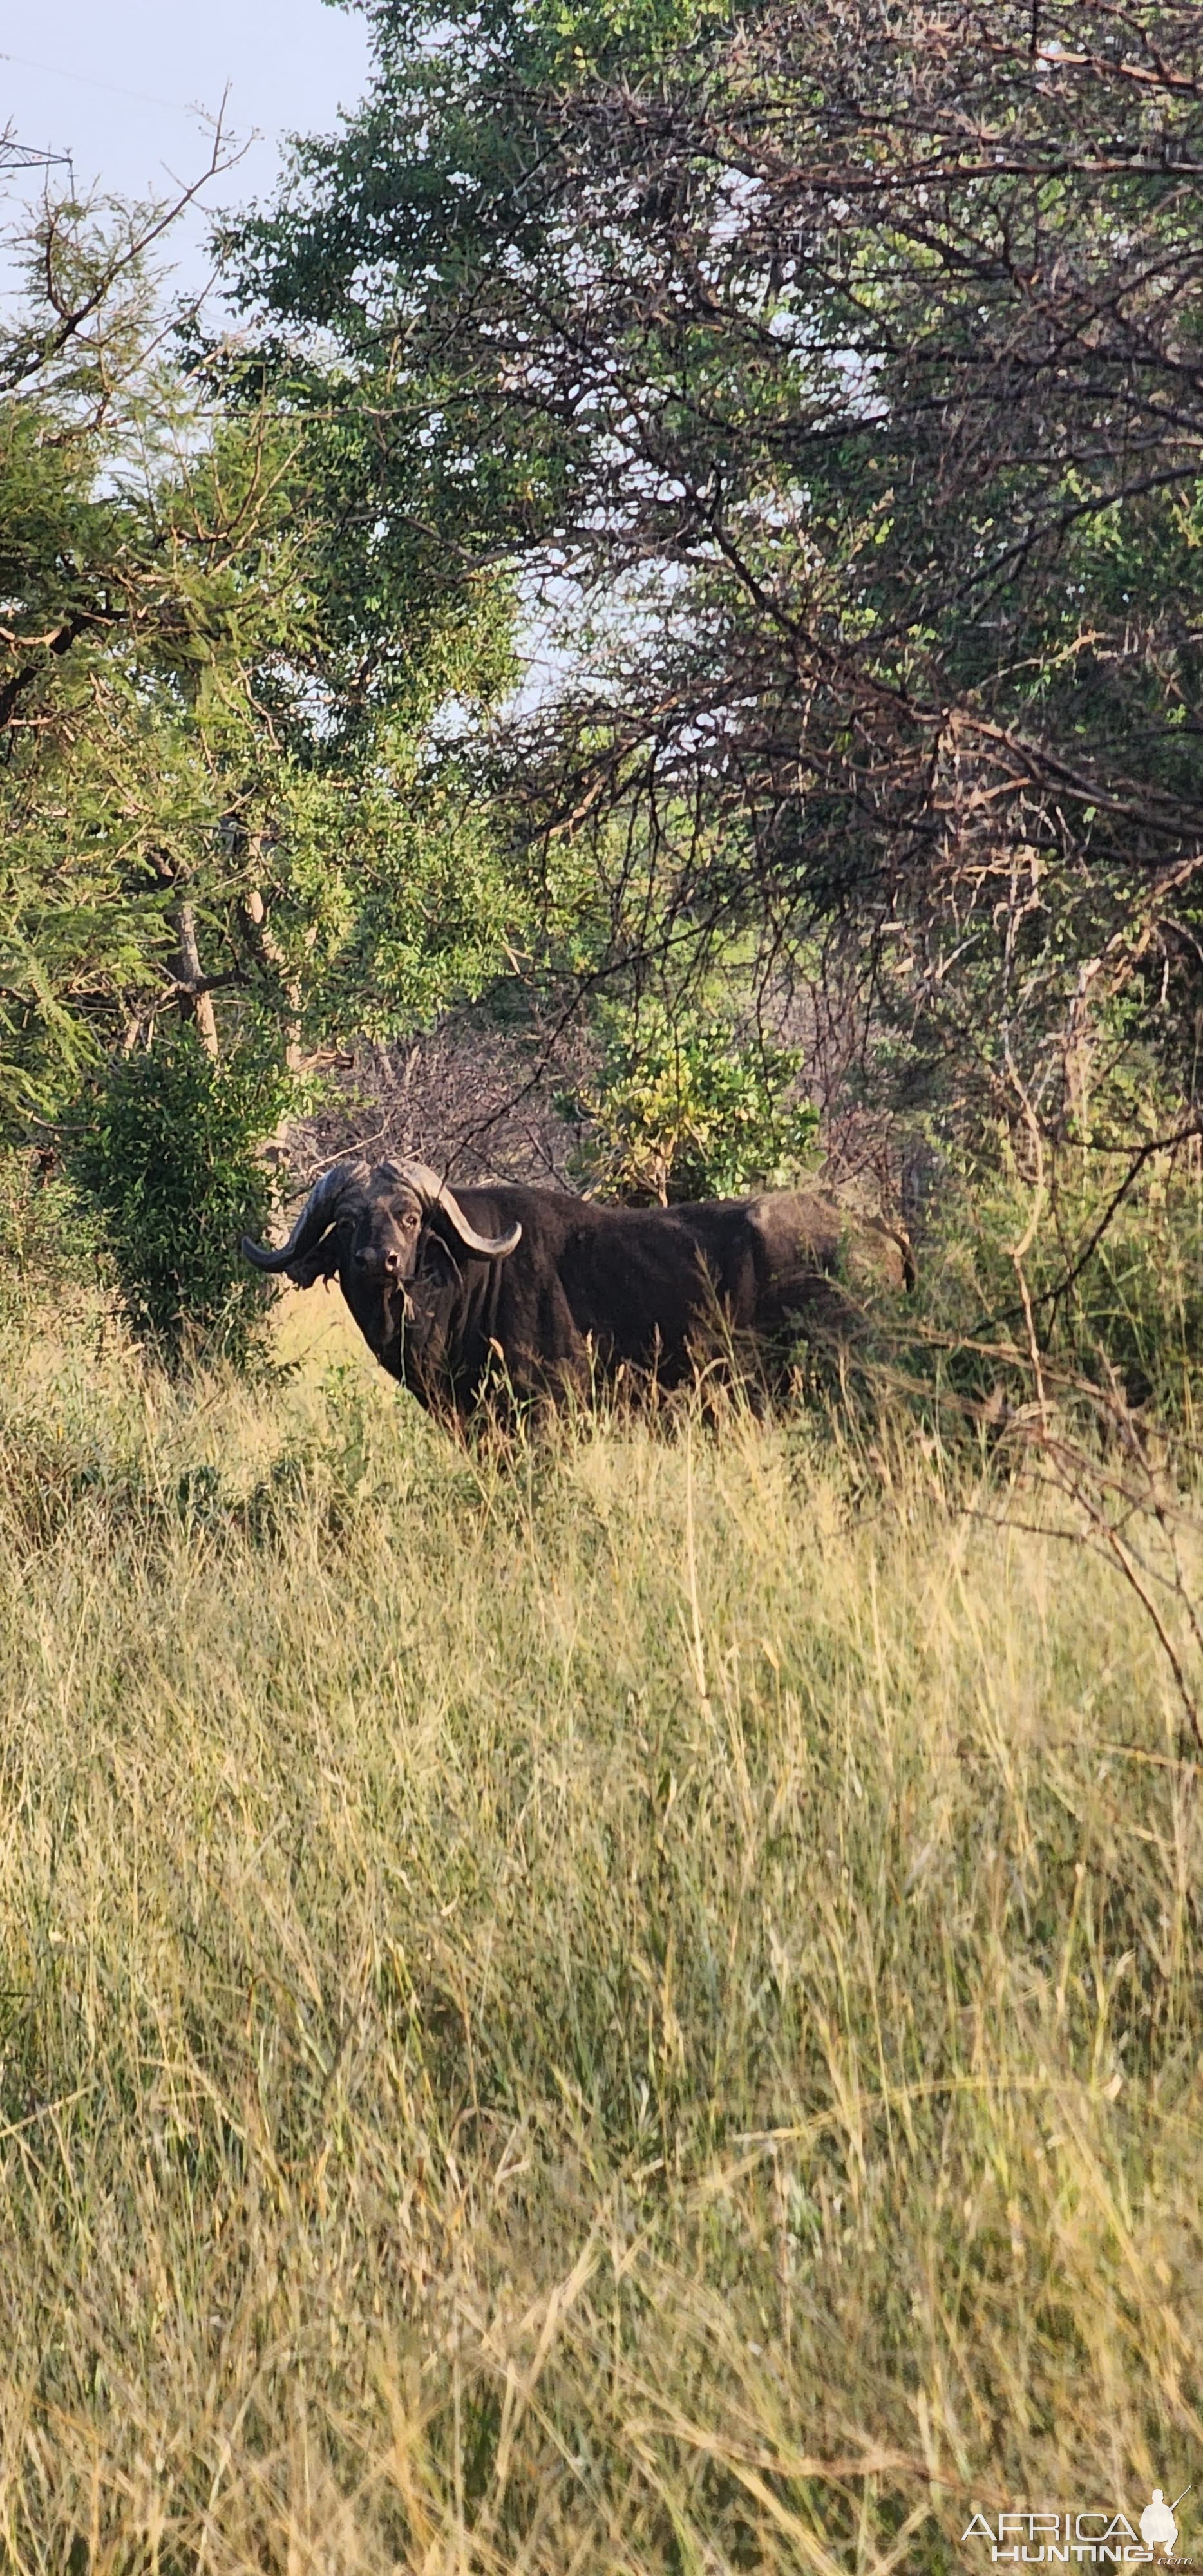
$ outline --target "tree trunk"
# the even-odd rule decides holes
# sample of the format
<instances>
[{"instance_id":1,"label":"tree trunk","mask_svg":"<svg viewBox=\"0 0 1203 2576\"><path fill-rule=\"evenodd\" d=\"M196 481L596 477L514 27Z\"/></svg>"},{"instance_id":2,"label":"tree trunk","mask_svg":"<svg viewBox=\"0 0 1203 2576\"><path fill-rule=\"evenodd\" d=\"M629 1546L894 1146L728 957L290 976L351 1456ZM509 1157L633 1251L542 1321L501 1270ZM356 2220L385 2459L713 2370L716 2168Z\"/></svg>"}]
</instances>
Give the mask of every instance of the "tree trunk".
<instances>
[{"instance_id":1,"label":"tree trunk","mask_svg":"<svg viewBox=\"0 0 1203 2576\"><path fill-rule=\"evenodd\" d=\"M194 1024L205 1051L216 1061L219 1050L212 994L201 989L203 978L197 936L194 908L190 902L182 899L175 908L175 925L179 941L178 978L182 990L179 1001L180 1019Z\"/></svg>"}]
</instances>

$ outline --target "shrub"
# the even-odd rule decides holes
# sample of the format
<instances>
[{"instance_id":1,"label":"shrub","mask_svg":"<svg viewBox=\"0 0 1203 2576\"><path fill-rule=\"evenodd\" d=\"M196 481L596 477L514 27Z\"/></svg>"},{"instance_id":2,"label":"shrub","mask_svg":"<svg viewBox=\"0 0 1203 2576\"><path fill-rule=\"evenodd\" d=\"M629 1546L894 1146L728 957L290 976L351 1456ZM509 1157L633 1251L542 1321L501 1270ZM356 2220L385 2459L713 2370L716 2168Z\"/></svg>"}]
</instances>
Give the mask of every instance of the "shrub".
<instances>
[{"instance_id":1,"label":"shrub","mask_svg":"<svg viewBox=\"0 0 1203 2576\"><path fill-rule=\"evenodd\" d=\"M599 1195L664 1204L786 1186L796 1180L813 1150L818 1112L795 1091L801 1060L798 1050L742 1039L732 1019L653 1001L639 1007L614 1006L607 1016L607 1042L596 1089L579 1104L592 1124L577 1165Z\"/></svg>"},{"instance_id":2,"label":"shrub","mask_svg":"<svg viewBox=\"0 0 1203 2576\"><path fill-rule=\"evenodd\" d=\"M191 1027L161 1037L152 1051L114 1060L92 1104L85 1135L74 1157L75 1172L98 1206L126 1310L135 1329L154 1344L168 1365L177 1365L202 1347L244 1366L260 1343L260 1327L270 1292L240 1257L241 1232L263 1230L270 1213L272 1183L256 1149L280 1115L286 1095L284 1077L248 1053L216 1062L208 1056Z\"/></svg>"},{"instance_id":3,"label":"shrub","mask_svg":"<svg viewBox=\"0 0 1203 2576\"><path fill-rule=\"evenodd\" d=\"M0 1155L0 1320L49 1303L61 1319L67 1312L76 1318L84 1308L96 1309L102 1292L102 1249L96 1216L73 1184L48 1164L44 1171L26 1150L12 1149Z\"/></svg>"},{"instance_id":4,"label":"shrub","mask_svg":"<svg viewBox=\"0 0 1203 2576\"><path fill-rule=\"evenodd\" d=\"M946 1189L941 1213L920 1258L919 1328L942 1347L939 1370L956 1394L981 1399L1013 1374L1006 1355L1013 1347L1015 1371L1030 1376L1031 1351L1022 1291L1027 1291L1036 1346L1057 1384L1097 1388L1168 1423L1197 1430L1203 1387L1203 1170L1198 1140L1139 1160L1139 1145L1067 1147L1050 1156L1040 1189L1023 1173L1013 1146L1004 1142L994 1169L979 1164Z\"/></svg>"}]
</instances>

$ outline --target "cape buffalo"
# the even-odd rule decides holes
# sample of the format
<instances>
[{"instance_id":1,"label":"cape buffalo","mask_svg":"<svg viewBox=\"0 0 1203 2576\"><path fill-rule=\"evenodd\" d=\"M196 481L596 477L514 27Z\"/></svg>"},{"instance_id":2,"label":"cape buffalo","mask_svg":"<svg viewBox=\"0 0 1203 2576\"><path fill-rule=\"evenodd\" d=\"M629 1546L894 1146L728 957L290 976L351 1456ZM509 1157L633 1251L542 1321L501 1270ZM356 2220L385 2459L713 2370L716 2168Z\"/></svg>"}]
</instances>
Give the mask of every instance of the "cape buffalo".
<instances>
[{"instance_id":1,"label":"cape buffalo","mask_svg":"<svg viewBox=\"0 0 1203 2576\"><path fill-rule=\"evenodd\" d=\"M465 1419L497 1372L517 1398L546 1398L624 1375L672 1387L690 1374L698 1357L735 1339L770 1341L793 1328L831 1333L854 1312L847 1286L871 1274L901 1287L911 1276L909 1246L880 1219L850 1213L825 1189L651 1209L602 1207L574 1196L500 1184L453 1191L425 1163L341 1160L317 1182L282 1248L270 1249L243 1238L243 1253L261 1270L285 1273L300 1288L337 1275L350 1311L378 1361L436 1415Z\"/></svg>"}]
</instances>

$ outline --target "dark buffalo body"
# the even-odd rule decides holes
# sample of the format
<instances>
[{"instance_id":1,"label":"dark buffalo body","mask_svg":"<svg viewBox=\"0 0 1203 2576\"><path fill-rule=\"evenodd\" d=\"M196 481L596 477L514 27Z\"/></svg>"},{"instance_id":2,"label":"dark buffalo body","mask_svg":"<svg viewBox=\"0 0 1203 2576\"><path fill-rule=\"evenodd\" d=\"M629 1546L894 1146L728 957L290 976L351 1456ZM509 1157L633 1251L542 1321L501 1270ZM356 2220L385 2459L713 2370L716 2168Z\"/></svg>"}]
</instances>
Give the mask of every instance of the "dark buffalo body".
<instances>
[{"instance_id":1,"label":"dark buffalo body","mask_svg":"<svg viewBox=\"0 0 1203 2576\"><path fill-rule=\"evenodd\" d=\"M851 1214L825 1190L644 1210L604 1208L568 1195L500 1185L451 1191L423 1164L340 1165L319 1184L279 1253L247 1244L248 1256L304 1285L337 1275L350 1310L378 1360L433 1412L465 1417L499 1378L520 1398L554 1396L621 1378L677 1386L715 1349L777 1343L788 1333L837 1331L852 1315L856 1283L871 1273L900 1285L909 1274L906 1242L878 1219Z\"/></svg>"}]
</instances>

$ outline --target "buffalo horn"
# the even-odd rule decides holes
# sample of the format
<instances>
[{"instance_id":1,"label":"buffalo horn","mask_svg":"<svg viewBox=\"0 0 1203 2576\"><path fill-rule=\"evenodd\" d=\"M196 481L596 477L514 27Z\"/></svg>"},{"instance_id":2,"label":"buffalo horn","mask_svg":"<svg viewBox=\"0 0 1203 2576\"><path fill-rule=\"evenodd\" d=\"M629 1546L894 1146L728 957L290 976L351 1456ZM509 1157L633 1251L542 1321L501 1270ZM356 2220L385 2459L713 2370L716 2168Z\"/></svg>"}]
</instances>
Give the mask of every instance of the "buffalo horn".
<instances>
[{"instance_id":1,"label":"buffalo horn","mask_svg":"<svg viewBox=\"0 0 1203 2576\"><path fill-rule=\"evenodd\" d=\"M446 1213L465 1248L489 1258L502 1258L512 1253L521 1238L522 1226L517 1222L502 1236L486 1236L476 1231L469 1222L452 1191L430 1167L420 1162L407 1160L391 1166L401 1180L412 1189L426 1208L440 1207Z\"/></svg>"},{"instance_id":2,"label":"buffalo horn","mask_svg":"<svg viewBox=\"0 0 1203 2576\"><path fill-rule=\"evenodd\" d=\"M328 1228L345 1196L355 1188L362 1189L368 1178L368 1165L360 1158L337 1163L319 1179L298 1215L287 1242L277 1249L256 1244L248 1237L242 1238L242 1249L246 1258L261 1271L279 1272L310 1251Z\"/></svg>"}]
</instances>

